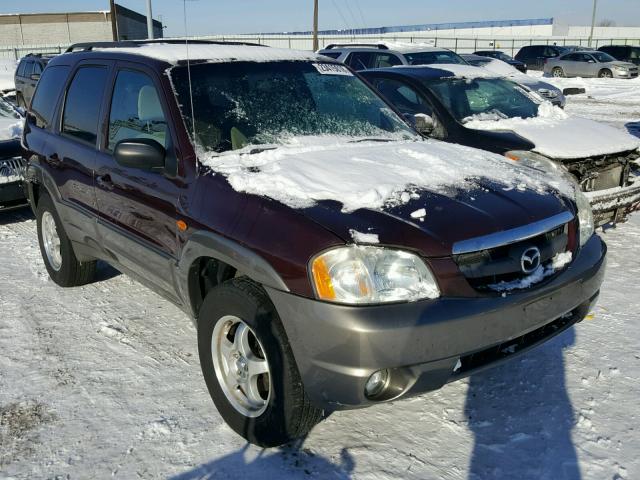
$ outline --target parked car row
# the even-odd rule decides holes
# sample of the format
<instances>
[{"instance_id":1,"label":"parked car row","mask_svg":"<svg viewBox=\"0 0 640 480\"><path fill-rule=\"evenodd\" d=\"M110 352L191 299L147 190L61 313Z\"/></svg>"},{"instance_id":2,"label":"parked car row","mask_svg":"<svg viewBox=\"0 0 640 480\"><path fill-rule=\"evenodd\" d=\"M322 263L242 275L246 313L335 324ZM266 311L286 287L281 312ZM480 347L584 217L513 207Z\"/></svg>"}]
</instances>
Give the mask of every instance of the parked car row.
<instances>
[{"instance_id":1,"label":"parked car row","mask_svg":"<svg viewBox=\"0 0 640 480\"><path fill-rule=\"evenodd\" d=\"M426 392L523 353L581 321L597 301L604 274L607 246L594 232L596 221L585 191L615 184L624 191L631 158L637 158L638 141L615 131L599 131L596 123L582 124L605 147L599 154L551 155L557 136L542 142L515 120L565 118L566 114L523 85L471 65L451 51L421 46L334 45L318 54L238 43L165 41L83 43L48 61L27 110L23 136L26 194L36 216L38 242L49 277L61 287L79 286L93 280L98 260L108 262L182 308L195 321L202 374L216 407L231 428L255 445L274 446L304 435L322 418L335 410L358 408ZM577 153L576 131L567 131L569 146ZM484 121L498 123L499 129L477 128Z\"/></svg>"}]
</instances>

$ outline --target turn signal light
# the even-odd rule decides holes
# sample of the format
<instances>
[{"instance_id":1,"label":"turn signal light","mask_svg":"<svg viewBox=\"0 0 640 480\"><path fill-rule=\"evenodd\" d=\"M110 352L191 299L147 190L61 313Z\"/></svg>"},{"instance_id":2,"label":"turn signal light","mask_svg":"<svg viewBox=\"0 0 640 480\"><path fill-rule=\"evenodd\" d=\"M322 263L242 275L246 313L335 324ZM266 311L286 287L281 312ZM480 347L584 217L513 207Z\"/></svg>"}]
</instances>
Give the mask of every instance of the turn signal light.
<instances>
[{"instance_id":1,"label":"turn signal light","mask_svg":"<svg viewBox=\"0 0 640 480\"><path fill-rule=\"evenodd\" d=\"M318 257L313 261L312 268L312 274L314 278L317 294L319 298L326 300L334 300L336 297L331 278L328 267L324 258Z\"/></svg>"}]
</instances>

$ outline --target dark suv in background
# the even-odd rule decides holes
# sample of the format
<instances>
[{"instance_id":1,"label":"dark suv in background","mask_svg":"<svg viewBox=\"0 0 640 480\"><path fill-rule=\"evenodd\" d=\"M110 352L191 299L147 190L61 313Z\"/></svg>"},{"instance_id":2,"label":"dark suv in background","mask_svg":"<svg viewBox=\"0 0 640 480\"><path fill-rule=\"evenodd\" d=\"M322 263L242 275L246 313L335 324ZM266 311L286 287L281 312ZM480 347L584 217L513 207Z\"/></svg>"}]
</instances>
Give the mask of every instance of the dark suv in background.
<instances>
[{"instance_id":1,"label":"dark suv in background","mask_svg":"<svg viewBox=\"0 0 640 480\"><path fill-rule=\"evenodd\" d=\"M636 65L640 66L640 46L620 45L599 46L598 50L606 53L612 56L617 60L622 61L633 63Z\"/></svg>"},{"instance_id":2,"label":"dark suv in background","mask_svg":"<svg viewBox=\"0 0 640 480\"><path fill-rule=\"evenodd\" d=\"M579 49L582 50L588 50L588 48L579 46L538 45L529 45L521 48L515 56L515 60L525 63L528 69L535 70L542 70L544 66L545 61L550 58L554 58L559 56Z\"/></svg>"},{"instance_id":3,"label":"dark suv in background","mask_svg":"<svg viewBox=\"0 0 640 480\"><path fill-rule=\"evenodd\" d=\"M16 101L18 106L23 108L29 105L39 79L42 73L52 56L37 54L29 54L21 59L16 70L15 77Z\"/></svg>"},{"instance_id":4,"label":"dark suv in background","mask_svg":"<svg viewBox=\"0 0 640 480\"><path fill-rule=\"evenodd\" d=\"M606 246L594 232L589 202L570 185L487 152L423 139L380 97L343 64L312 53L245 45L198 42L188 45L163 42L92 44L54 58L44 71L27 116L24 136L28 198L36 213L38 239L45 267L55 283L69 288L92 280L98 259L108 262L181 307L196 321L201 367L208 389L222 417L237 432L253 443L270 447L306 434L325 412L355 408L429 391L536 346L583 319L596 300L604 274Z\"/></svg>"}]
</instances>

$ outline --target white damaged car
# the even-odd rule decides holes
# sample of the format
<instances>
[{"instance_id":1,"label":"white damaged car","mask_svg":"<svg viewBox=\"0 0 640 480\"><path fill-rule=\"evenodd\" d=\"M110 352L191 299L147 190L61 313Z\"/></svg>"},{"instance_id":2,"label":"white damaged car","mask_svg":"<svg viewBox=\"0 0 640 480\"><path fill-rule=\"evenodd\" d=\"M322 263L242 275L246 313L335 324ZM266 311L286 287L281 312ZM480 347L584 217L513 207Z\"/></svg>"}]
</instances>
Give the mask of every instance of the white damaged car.
<instances>
[{"instance_id":1,"label":"white damaged car","mask_svg":"<svg viewBox=\"0 0 640 480\"><path fill-rule=\"evenodd\" d=\"M573 117L544 99L535 92L510 78L498 77L483 68L454 64L414 67L397 67L359 72L406 117L416 116L416 127L422 134L446 141L479 148L501 154L539 169L556 169L559 175L571 174L590 199L598 226L626 219L626 214L640 206L640 180L636 180L634 169L638 169L640 139L626 132L607 125L583 118Z\"/></svg>"}]
</instances>

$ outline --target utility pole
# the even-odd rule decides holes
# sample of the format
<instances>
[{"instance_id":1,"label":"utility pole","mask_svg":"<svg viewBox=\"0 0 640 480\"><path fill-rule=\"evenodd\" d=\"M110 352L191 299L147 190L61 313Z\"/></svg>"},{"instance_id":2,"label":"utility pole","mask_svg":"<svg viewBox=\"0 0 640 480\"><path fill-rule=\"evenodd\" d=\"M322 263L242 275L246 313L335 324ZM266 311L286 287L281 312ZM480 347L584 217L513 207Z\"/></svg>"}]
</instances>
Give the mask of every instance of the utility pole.
<instances>
[{"instance_id":1,"label":"utility pole","mask_svg":"<svg viewBox=\"0 0 640 480\"><path fill-rule=\"evenodd\" d=\"M152 14L152 0L147 0L147 25L148 39L153 39L154 37L153 21Z\"/></svg>"},{"instance_id":2,"label":"utility pole","mask_svg":"<svg viewBox=\"0 0 640 480\"><path fill-rule=\"evenodd\" d=\"M319 50L318 33L318 0L314 0L313 29L313 50L314 52L318 50Z\"/></svg>"},{"instance_id":3,"label":"utility pole","mask_svg":"<svg viewBox=\"0 0 640 480\"><path fill-rule=\"evenodd\" d=\"M588 46L591 47L596 17L597 5L597 0L593 0L593 4L592 19L590 33L588 40Z\"/></svg>"}]
</instances>

